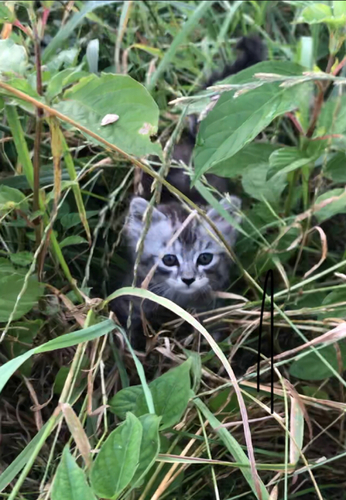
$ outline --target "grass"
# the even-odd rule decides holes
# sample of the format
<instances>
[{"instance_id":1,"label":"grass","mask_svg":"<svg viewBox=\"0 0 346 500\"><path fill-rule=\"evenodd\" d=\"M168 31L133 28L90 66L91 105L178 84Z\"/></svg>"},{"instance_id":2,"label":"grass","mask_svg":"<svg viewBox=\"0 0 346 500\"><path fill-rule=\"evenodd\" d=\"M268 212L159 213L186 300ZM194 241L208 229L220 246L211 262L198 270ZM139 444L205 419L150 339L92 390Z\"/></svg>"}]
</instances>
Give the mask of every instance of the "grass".
<instances>
[{"instance_id":1,"label":"grass","mask_svg":"<svg viewBox=\"0 0 346 500\"><path fill-rule=\"evenodd\" d=\"M161 430L152 439L159 448L150 461L142 452L136 460L148 467L136 484L129 483L117 498L128 499L264 499L345 499L344 476L346 465L344 416L345 408L345 251L343 243L346 211L343 199L345 139L343 85L330 85L331 75L339 83L344 75L344 41L336 23L294 23L307 13L293 2L98 2L72 2L65 4L57 2L13 3L2 14L2 53L9 49L13 66L4 71L4 56L0 56L0 99L2 122L0 129L0 301L1 340L0 353L1 415L0 498L24 499L72 498L73 485L62 482L63 464L77 464L88 478L90 465L127 424L114 402L122 393L132 412L140 418L139 396L132 400L125 391L138 384L141 388L148 413L152 415L162 406L180 415L176 423L165 428L166 410L162 410ZM229 160L229 169L244 165L232 178L234 190L243 200L241 233L234 251L233 283L217 309L193 316L168 300L141 289L120 289L121 276L128 271L118 243L123 217L141 169L159 180L153 203L162 183L204 218L204 212L161 177L165 164L157 175L140 154L135 155L101 128L96 130L71 108L62 110L63 86L71 86L93 72L127 73L146 88L147 109L160 113L158 136L175 141L180 132L188 98L196 96L203 78L233 58L237 38L252 33L260 34L267 44L269 59L318 67L330 76L309 75L309 99L300 99L299 106L275 118L252 143L278 145L278 153L264 157L258 148L253 156L241 156L247 146ZM149 354L134 353L123 330L110 321L107 305L111 298L128 292L139 297L149 297L176 313L177 319L162 326ZM270 407L270 325L269 300L263 319L260 392L256 390L258 334L264 281L268 268L274 271L274 413ZM182 417L177 408L184 404L175 390L174 368L189 360L191 383ZM217 344L207 331L217 323L228 333L227 339ZM218 206L216 197L200 177L196 185L211 205ZM256 108L256 92L276 84L274 80L242 95ZM184 320L195 328L195 334L173 335ZM37 277L43 285L38 295L28 293ZM270 178L279 172L285 184L282 190ZM309 159L301 167L288 171L297 159ZM67 444L73 458L60 459ZM231 80L242 90L249 82ZM334 53L329 39L341 42ZM112 464L113 475L118 474L118 464ZM164 384L158 392L152 382ZM303 86L296 86L292 100ZM284 75L279 83L293 80ZM170 142L164 153L170 155Z\"/></svg>"}]
</instances>

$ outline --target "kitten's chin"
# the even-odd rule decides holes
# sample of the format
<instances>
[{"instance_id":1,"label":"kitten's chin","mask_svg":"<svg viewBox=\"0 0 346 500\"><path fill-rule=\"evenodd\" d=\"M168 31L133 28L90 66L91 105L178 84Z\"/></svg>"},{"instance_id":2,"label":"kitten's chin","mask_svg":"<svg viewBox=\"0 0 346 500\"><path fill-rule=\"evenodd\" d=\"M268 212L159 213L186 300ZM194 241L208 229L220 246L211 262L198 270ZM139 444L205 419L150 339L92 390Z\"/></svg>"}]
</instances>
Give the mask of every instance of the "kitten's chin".
<instances>
[{"instance_id":1,"label":"kitten's chin","mask_svg":"<svg viewBox=\"0 0 346 500\"><path fill-rule=\"evenodd\" d=\"M197 280L189 286L175 279L169 278L167 281L169 292L166 296L182 307L187 308L189 307L196 308L204 307L212 302L213 299L212 290L210 286L208 278L204 278Z\"/></svg>"}]
</instances>

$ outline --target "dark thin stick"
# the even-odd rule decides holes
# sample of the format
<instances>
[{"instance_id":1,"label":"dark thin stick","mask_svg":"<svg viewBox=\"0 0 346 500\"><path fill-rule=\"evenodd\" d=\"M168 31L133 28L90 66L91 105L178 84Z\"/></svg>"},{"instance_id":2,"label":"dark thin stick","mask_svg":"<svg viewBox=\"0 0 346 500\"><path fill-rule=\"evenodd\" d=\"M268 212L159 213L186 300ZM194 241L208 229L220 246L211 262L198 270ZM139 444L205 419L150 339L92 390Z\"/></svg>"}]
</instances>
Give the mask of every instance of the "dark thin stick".
<instances>
[{"instance_id":1,"label":"dark thin stick","mask_svg":"<svg viewBox=\"0 0 346 500\"><path fill-rule=\"evenodd\" d=\"M274 303L273 299L274 293L273 272L270 268L266 274L263 292L260 321L259 330L258 356L257 365L257 392L261 391L260 390L260 379L261 347L262 327L264 310L268 281L269 277L271 278L270 281L271 285L270 289L271 309L270 307L271 317L270 323L271 343L271 414L274 410L274 399L273 395L274 391L274 366L273 362L274 342Z\"/></svg>"}]
</instances>

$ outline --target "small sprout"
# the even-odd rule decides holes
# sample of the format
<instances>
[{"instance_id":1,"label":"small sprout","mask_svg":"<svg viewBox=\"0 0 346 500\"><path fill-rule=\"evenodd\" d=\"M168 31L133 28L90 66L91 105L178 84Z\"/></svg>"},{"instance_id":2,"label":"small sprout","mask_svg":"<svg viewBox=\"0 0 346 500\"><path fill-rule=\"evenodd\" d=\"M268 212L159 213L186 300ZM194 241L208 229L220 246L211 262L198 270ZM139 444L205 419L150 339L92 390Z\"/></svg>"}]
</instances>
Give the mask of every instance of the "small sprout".
<instances>
[{"instance_id":1,"label":"small sprout","mask_svg":"<svg viewBox=\"0 0 346 500\"><path fill-rule=\"evenodd\" d=\"M101 126L105 126L113 123L119 120L119 115L115 114L108 114L104 116L101 122Z\"/></svg>"}]
</instances>

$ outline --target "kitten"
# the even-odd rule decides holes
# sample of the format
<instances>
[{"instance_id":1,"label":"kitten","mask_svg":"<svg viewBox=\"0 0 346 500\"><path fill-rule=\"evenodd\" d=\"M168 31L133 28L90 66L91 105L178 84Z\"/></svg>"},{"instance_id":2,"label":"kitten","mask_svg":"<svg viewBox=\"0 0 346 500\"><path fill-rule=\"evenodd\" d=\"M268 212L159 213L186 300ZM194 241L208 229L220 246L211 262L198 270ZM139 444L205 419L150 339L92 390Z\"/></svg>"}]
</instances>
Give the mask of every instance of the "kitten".
<instances>
[{"instance_id":1,"label":"kitten","mask_svg":"<svg viewBox=\"0 0 346 500\"><path fill-rule=\"evenodd\" d=\"M150 226L145 239L137 274L137 286L140 286L154 265L156 269L149 283L148 289L158 295L168 298L187 310L202 311L212 307L215 300L214 292L227 289L232 260L210 226L196 215L183 229L172 244L171 241L190 213L178 203L171 202L153 209ZM135 263L137 246L144 228L143 217L150 204L144 199L136 196L131 201L124 228L124 235L128 246L130 259ZM111 305L121 323L125 324L130 300L134 303L131 321L132 344L138 348L144 348L144 342L140 307L141 299L115 300ZM147 299L142 305L142 311L154 330L161 327L163 323L175 317L166 309ZM235 245L237 230L214 209L209 208L207 215L231 247ZM239 210L242 202L237 198L232 196L222 201L222 206L232 217L236 223L240 223Z\"/></svg>"},{"instance_id":2,"label":"kitten","mask_svg":"<svg viewBox=\"0 0 346 500\"><path fill-rule=\"evenodd\" d=\"M175 200L177 199L163 186L161 197L162 204L153 209L150 226L145 238L143 250L137 272L136 286L140 286L155 265L155 270L147 288L156 294L171 300L185 309L199 312L211 309L216 300L214 292L225 290L229 284L230 267L233 262L209 225L196 216L183 229L173 243L169 242L181 227L190 213ZM168 310L151 301L128 297L114 300L110 305L123 325L126 326L130 300L133 305L131 320L131 341L136 348L143 349L145 345L145 337L143 333L143 315L156 332L164 322L176 318ZM137 246L145 226L143 217L150 204L145 200L151 198L152 177L143 173L141 181L142 197L132 198L124 227L124 234L132 266L136 259ZM231 66L226 66L221 73L213 75L205 85L205 88L216 82L259 62L264 58L265 48L258 37L244 37L238 43L236 48L243 52ZM190 164L197 133L197 119L191 119L189 129L174 148L172 158L178 161L182 160L186 165ZM190 189L190 179L180 168L170 168L166 179L197 204L202 205L205 201L194 188ZM236 229L213 209L209 208L206 213L230 246L234 246L237 234ZM230 214L236 223L240 223L239 211L241 203L237 197L232 196L222 201L223 208ZM207 181L221 193L226 193L229 189L228 180L212 174L206 174ZM133 276L128 276L126 285L132 285Z\"/></svg>"}]
</instances>

